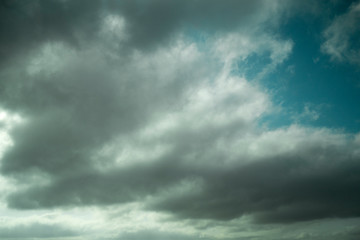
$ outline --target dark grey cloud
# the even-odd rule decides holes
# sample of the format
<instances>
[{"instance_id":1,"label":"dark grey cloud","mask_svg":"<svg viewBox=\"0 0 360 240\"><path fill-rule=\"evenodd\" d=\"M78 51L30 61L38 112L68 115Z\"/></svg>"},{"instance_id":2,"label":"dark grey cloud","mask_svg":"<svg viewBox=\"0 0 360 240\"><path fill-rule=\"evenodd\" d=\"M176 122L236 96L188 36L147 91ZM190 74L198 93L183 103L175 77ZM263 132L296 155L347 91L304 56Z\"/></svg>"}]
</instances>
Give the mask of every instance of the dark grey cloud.
<instances>
[{"instance_id":1,"label":"dark grey cloud","mask_svg":"<svg viewBox=\"0 0 360 240\"><path fill-rule=\"evenodd\" d=\"M19 113L27 119L25 123L12 131L12 136L16 145L7 151L2 162L2 173L22 175L26 172L39 170L54 176L82 171L92 168L97 159L94 157L101 148L116 137L130 133L141 127L161 111L170 107L174 108L182 102L177 102L185 88L189 88L189 80L180 74L165 77L161 76L162 58L161 53L143 57L144 63L138 62L137 59L126 59L130 62L108 62L105 54L92 53L88 56L85 50L69 54L70 61L65 59L64 67L54 73L47 73L49 69L42 69L39 74L32 75L26 72L28 62L22 63L13 71L4 72L5 79L1 91L0 101L3 108ZM205 65L198 61L193 61L190 66L182 59L170 58L174 65L175 71L184 71L195 77L202 71ZM152 66L147 66L150 59L154 61ZM159 57L160 63L154 63ZM84 58L92 58L84 62Z\"/></svg>"},{"instance_id":2,"label":"dark grey cloud","mask_svg":"<svg viewBox=\"0 0 360 240\"><path fill-rule=\"evenodd\" d=\"M211 33L228 31L240 27L247 27L251 24L258 23L259 19L264 22L264 5L273 5L263 0L249 1L229 1L222 3L215 1L170 1L158 0L149 2L143 1L108 1L104 0L90 1L66 1L56 0L44 1L40 0L28 2L2 0L0 6L0 26L1 32L0 43L1 47L0 51L2 63L12 59L47 41L63 41L74 47L82 47L87 42L96 40L98 31L101 23L106 16L110 14L120 15L125 18L127 25L127 32L129 36L127 43L128 47L147 49L165 44L181 30L186 29L193 32L198 31Z\"/></svg>"},{"instance_id":3,"label":"dark grey cloud","mask_svg":"<svg viewBox=\"0 0 360 240\"><path fill-rule=\"evenodd\" d=\"M35 238L37 239L60 238L79 236L79 233L69 229L57 224L33 223L31 224L20 224L13 226L4 226L0 227L0 239L31 239Z\"/></svg>"},{"instance_id":4,"label":"dark grey cloud","mask_svg":"<svg viewBox=\"0 0 360 240\"><path fill-rule=\"evenodd\" d=\"M158 0L150 2L138 1L114 1L108 3L111 8L118 8L129 23L129 31L131 36L129 40L130 44L136 47L145 48L165 43L170 38L181 29L187 29L192 32L199 31L209 34L219 32L223 33L241 27L245 28L257 21L259 16L264 13L262 7L268 3L262 0L250 1L234 1L232 0L221 3L217 1L171 1Z\"/></svg>"},{"instance_id":5,"label":"dark grey cloud","mask_svg":"<svg viewBox=\"0 0 360 240\"><path fill-rule=\"evenodd\" d=\"M300 145L295 151L269 158L265 157L246 164L240 164L246 159L239 159L239 164L232 164L227 167L197 166L195 164L207 150L193 140L189 145L177 143L178 149L164 156L162 160L155 163L133 165L133 166L103 173L82 173L78 171L75 177L64 177L53 181L47 186L35 186L24 191L20 191L10 196L8 202L12 208L43 208L60 206L93 205L103 205L129 202L134 201L141 201L147 196L153 197L146 205L146 209L168 212L181 219L204 219L229 220L240 217L245 214L254 216L256 222L263 223L286 223L326 218L337 218L360 217L360 211L358 204L360 197L357 190L360 179L356 176L360 169L359 158L352 149L330 145L325 145L321 142ZM185 181L192 183L199 179L201 183L192 190L178 194L175 190L172 194L163 194ZM193 163L188 162L184 159L187 152L194 153ZM207 139L202 136L201 140L206 146L211 147L213 143L211 138ZM208 162L227 156L215 155ZM200 151L197 154L190 144Z\"/></svg>"},{"instance_id":6,"label":"dark grey cloud","mask_svg":"<svg viewBox=\"0 0 360 240\"><path fill-rule=\"evenodd\" d=\"M36 186L24 191L20 191L10 196L8 200L9 206L22 209L47 208L62 206L102 205L124 203L142 199L147 195L155 192L183 178L182 173L177 171L174 165L169 163L162 163L164 164L139 166L112 171L108 171L104 173L98 172L87 172L83 173L79 170L72 176L62 176L57 180L53 180L49 185L40 187Z\"/></svg>"},{"instance_id":7,"label":"dark grey cloud","mask_svg":"<svg viewBox=\"0 0 360 240\"><path fill-rule=\"evenodd\" d=\"M25 53L42 43L48 41L63 41L79 46L81 40L93 37L96 32L100 20L99 15L102 9L101 5L101 1L93 1L90 3L86 1L59 1L55 0L45 1L30 1L32 2L2 0L0 4L0 52L1 64Z\"/></svg>"},{"instance_id":8,"label":"dark grey cloud","mask_svg":"<svg viewBox=\"0 0 360 240\"><path fill-rule=\"evenodd\" d=\"M267 159L238 168L228 169L222 171L218 169L208 172L204 171L202 175L206 183L205 189L198 193L187 195L178 198L161 199L152 206L159 210L166 210L184 218L210 218L224 220L236 218L244 214L254 214L256 222L272 223L281 222L285 223L323 218L342 217L359 217L360 210L357 206L360 196L356 190L359 183L357 175L360 166L358 157L353 157L346 152L334 151L330 146L325 148L316 146L288 155L278 156L273 159Z\"/></svg>"}]
</instances>

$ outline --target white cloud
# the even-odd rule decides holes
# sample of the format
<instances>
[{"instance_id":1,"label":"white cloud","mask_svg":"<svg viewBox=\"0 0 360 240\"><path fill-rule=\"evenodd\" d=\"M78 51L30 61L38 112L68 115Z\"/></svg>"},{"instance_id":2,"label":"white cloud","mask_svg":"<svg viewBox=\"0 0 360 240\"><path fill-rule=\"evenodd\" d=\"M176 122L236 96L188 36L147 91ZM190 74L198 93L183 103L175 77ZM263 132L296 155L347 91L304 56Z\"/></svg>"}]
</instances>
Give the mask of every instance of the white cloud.
<instances>
[{"instance_id":1,"label":"white cloud","mask_svg":"<svg viewBox=\"0 0 360 240\"><path fill-rule=\"evenodd\" d=\"M230 70L237 70L236 64L246 65L246 58L255 54L259 56L269 55L270 63L264 66L261 72L257 73L257 81L273 70L280 64L288 58L292 51L293 43L291 40L280 39L275 36L265 34L260 30L253 29L246 32L246 34L242 33L230 33L224 36L215 39L214 48L214 54L224 62L227 69ZM244 74L240 72L239 74Z\"/></svg>"}]
</instances>

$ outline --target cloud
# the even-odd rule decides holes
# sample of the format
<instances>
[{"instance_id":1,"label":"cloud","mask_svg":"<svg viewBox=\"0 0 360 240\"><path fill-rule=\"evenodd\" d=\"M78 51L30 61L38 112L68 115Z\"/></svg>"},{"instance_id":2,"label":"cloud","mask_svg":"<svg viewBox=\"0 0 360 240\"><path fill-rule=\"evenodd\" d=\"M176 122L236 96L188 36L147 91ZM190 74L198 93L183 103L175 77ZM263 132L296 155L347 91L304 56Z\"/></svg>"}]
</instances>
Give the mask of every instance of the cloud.
<instances>
[{"instance_id":1,"label":"cloud","mask_svg":"<svg viewBox=\"0 0 360 240\"><path fill-rule=\"evenodd\" d=\"M291 113L291 117L295 123L300 123L300 122L304 124L304 122L311 121L317 121L320 117L321 119L321 114L324 109L329 108L329 105L323 104L317 104L306 103L302 104L304 105L302 112L298 113L295 112Z\"/></svg>"},{"instance_id":2,"label":"cloud","mask_svg":"<svg viewBox=\"0 0 360 240\"><path fill-rule=\"evenodd\" d=\"M360 215L356 203L360 197L355 190L359 180L353 175L359 170L357 144L346 141L344 136L320 131L310 134L311 129L299 129L293 126L291 129L265 133L265 136L258 136L245 146L241 146L247 149L254 149L246 156L238 156L237 162L226 168L219 167L214 169L208 168L199 171L205 185L178 198L173 196L155 199L152 207L158 210L166 210L185 218L203 218L229 220L245 214L254 214L256 222L290 222L332 217L355 217ZM228 147L229 155L232 151ZM252 161L248 158L257 159Z\"/></svg>"},{"instance_id":3,"label":"cloud","mask_svg":"<svg viewBox=\"0 0 360 240\"><path fill-rule=\"evenodd\" d=\"M358 26L360 21L360 4L355 2L349 7L347 12L335 18L324 32L325 41L321 47L322 51L330 55L333 60L343 61L347 61L354 64L360 64L360 48L357 40L359 36L358 30Z\"/></svg>"},{"instance_id":4,"label":"cloud","mask_svg":"<svg viewBox=\"0 0 360 240\"><path fill-rule=\"evenodd\" d=\"M92 59L99 58L98 69L84 67L82 58L71 60L72 56L63 59L71 62L49 75L49 68L27 73L30 84L16 89L10 94L19 98L4 97L4 106L11 108L18 107L18 111L22 112L26 121L11 132L15 145L7 150L2 161L2 173L31 184L34 178L42 183L25 191L30 194L26 197L12 196L9 205L28 208L39 207L51 207L59 205L117 203L137 199L126 193L133 188L132 183L137 184L138 191L144 191L140 196L159 188L158 184L165 181L160 177L169 165L174 163L170 158L174 158L177 151L180 153L191 147L186 141L192 137L192 144L198 144L199 150L206 147L207 137L216 138L235 127L240 128L250 127L252 121L266 111L267 97L244 79L227 75L229 70L219 73L204 71L209 61L204 61L205 54L198 52L194 44L186 45L180 42L168 50L133 57L125 66L114 73L109 72L106 65L100 65L102 56L94 54ZM145 162L149 154L149 149L159 149L159 156L155 156L156 164L151 161ZM160 71L165 61L168 65L167 71ZM166 182L176 181L173 174ZM110 187L114 181L122 185ZM136 158L140 158L140 165L136 165ZM40 54L44 59L48 58L47 54ZM127 160L131 166L123 167ZM190 82L186 77L197 78ZM185 76L175 73L185 71ZM131 174L134 170L143 173ZM150 74L154 77L145 81ZM216 79L206 79L212 75ZM99 84L97 78L104 80ZM209 134L201 134L206 130ZM124 156L126 152L131 156Z\"/></svg>"},{"instance_id":5,"label":"cloud","mask_svg":"<svg viewBox=\"0 0 360 240\"><path fill-rule=\"evenodd\" d=\"M144 49L160 46L169 42L169 39L173 39L180 31L191 31L194 33L199 31L203 34L225 33L233 30L248 29L266 20L270 14L277 14L280 8L278 1L267 2L262 0L250 1L246 0L240 2L231 0L221 4L217 1L198 1L194 2L174 1L170 3L167 1L157 0L150 3L135 1L108 2L110 9L118 9L128 23L128 30L130 34L129 44L137 48ZM268 22L269 26L273 22Z\"/></svg>"},{"instance_id":6,"label":"cloud","mask_svg":"<svg viewBox=\"0 0 360 240\"><path fill-rule=\"evenodd\" d=\"M285 62L291 53L293 42L272 32L284 10L278 1L229 1L221 4L216 1L176 2L160 1L145 2L139 1L97 1L92 3L59 1L24 3L15 1L2 3L0 16L10 23L5 28L14 30L0 36L0 45L9 47L2 51L0 100L1 114L1 181L8 185L0 192L8 207L20 212L30 209L34 211L62 211L90 206L105 212L136 205L141 213L165 214L177 223L204 221L204 226L233 224L232 229L239 229L238 223L245 219L268 224L289 223L298 224L302 221L335 218L360 217L358 186L359 158L359 136L329 129L292 125L276 129L268 129L261 125L261 118L274 111L271 95L258 81ZM101 225L106 233L98 238L129 239L190 239L203 238L196 232L170 231L172 222L165 229L128 227L119 235L118 221L110 225L111 219L100 219ZM0 237L65 237L75 233L60 226L58 231L49 232L59 225L46 223L0 227ZM253 56L269 60L252 79L244 72L252 67L247 64ZM303 117L317 117L316 112L305 105ZM235 234L220 230L222 239L236 239ZM241 235L244 240L260 237L261 233L251 233ZM129 213L120 212L121 217L127 220ZM256 229L266 230L268 225L264 224ZM298 239L309 237L298 232Z\"/></svg>"},{"instance_id":7,"label":"cloud","mask_svg":"<svg viewBox=\"0 0 360 240\"><path fill-rule=\"evenodd\" d=\"M67 44L77 48L91 42L99 40L97 34L101 27L103 21L109 21L108 15L123 17L123 24L126 29L127 38L121 38L128 47L123 49L130 49L134 47L140 49L154 49L167 43L181 32L187 29L191 29L203 31L210 33L225 32L235 29L250 29L252 25L267 21L271 25L267 20L269 15L277 13L281 8L277 1L270 2L261 0L251 1L229 1L222 3L215 1L197 1L193 3L181 1L173 1L170 5L169 1L159 0L148 3L141 1L110 1L100 0L89 3L85 1L74 2L57 0L44 1L34 1L26 3L19 1L2 1L0 7L1 16L0 27L2 32L0 40L2 61L0 66L13 61L15 57L19 57L42 44L51 41L63 41ZM117 39L112 39L112 43L116 45ZM113 25L112 32L116 32Z\"/></svg>"},{"instance_id":8,"label":"cloud","mask_svg":"<svg viewBox=\"0 0 360 240\"><path fill-rule=\"evenodd\" d=\"M169 46L150 52L135 51L120 58L113 56L111 43L103 40L112 37L123 38L117 35L109 35L114 26L123 29L122 18L109 15L110 20L106 17L97 34L99 41L87 44L81 49L76 49L61 41L53 41L44 43L17 61L16 66L9 67L2 72L6 78L1 98L3 107L7 112L16 111L24 121L8 132L15 144L5 152L1 165L2 174L14 178L20 186L9 197L9 206L20 208L38 208L85 204L112 204L138 200L161 189L166 181L170 186L183 178L183 173L168 175L163 173L186 150L191 156L224 135L226 141L226 135L236 128L239 133L253 127L253 120L265 113L270 105L268 98L255 84L249 84L246 79L231 74L234 60L243 60L254 51L260 54L271 52L276 63L281 63L291 48L280 49L276 40L267 35L255 41L255 36L233 35L211 38L205 43L210 50L201 50L197 44L186 38L181 38ZM159 149L151 161L147 161L150 149ZM227 43L229 38L234 45L242 42L242 47L232 49ZM218 153L219 157L225 154L225 149ZM270 39L273 44L265 45Z\"/></svg>"},{"instance_id":9,"label":"cloud","mask_svg":"<svg viewBox=\"0 0 360 240\"><path fill-rule=\"evenodd\" d=\"M1 34L0 41L0 50L1 58L0 67L7 62L12 62L16 57L20 57L28 52L33 48L44 42L58 40L64 41L70 44L78 46L80 41L88 38L92 38L100 21L99 14L101 10L101 1L95 1L90 4L84 1L71 2L65 1L50 0L45 2L41 1L24 2L20 1L2 1L0 5L1 20L0 23Z\"/></svg>"}]
</instances>

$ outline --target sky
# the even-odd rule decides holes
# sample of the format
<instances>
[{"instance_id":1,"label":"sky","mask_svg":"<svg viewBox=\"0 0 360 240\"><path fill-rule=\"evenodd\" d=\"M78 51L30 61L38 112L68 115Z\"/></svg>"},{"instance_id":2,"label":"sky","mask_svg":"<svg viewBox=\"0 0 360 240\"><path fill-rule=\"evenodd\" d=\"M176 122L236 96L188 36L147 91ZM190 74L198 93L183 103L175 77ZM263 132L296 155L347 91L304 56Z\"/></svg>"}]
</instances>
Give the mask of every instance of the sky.
<instances>
[{"instance_id":1,"label":"sky","mask_svg":"<svg viewBox=\"0 0 360 240\"><path fill-rule=\"evenodd\" d=\"M360 238L360 76L360 2L341 0L240 0L112 0L41 0L37 1L3 0L0 4L0 240L7 240L237 240L354 240Z\"/></svg>"}]
</instances>

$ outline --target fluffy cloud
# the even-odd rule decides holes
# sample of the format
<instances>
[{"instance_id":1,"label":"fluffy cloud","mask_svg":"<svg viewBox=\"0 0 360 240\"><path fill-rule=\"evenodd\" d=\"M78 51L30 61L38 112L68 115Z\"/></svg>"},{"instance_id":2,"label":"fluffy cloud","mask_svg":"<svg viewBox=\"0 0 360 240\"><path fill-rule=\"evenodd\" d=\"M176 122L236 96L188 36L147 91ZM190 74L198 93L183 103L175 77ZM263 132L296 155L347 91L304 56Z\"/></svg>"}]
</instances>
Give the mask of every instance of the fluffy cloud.
<instances>
[{"instance_id":1,"label":"fluffy cloud","mask_svg":"<svg viewBox=\"0 0 360 240\"><path fill-rule=\"evenodd\" d=\"M24 63L23 72L19 74L20 68L8 72L9 79L19 81L18 75L27 76L27 83L15 88L9 83L8 88L8 95L4 95L4 108L16 108L25 120L11 132L12 138L16 144L6 152L2 162L3 174L14 176L22 181L28 179L27 183L36 182L37 191L23 190L30 193L27 197L13 196L10 205L22 207L53 206L65 204L88 203L115 203L134 199L127 191L133 188L132 181L140 189L153 192L164 182L170 183L185 177L179 174L179 178L172 179L175 175L169 175L167 180L160 177L156 181L156 177L161 172L165 172L169 164L176 164L176 154L182 155L187 151L201 151L208 144L212 145L223 135L229 134L236 127L238 135L241 131L249 131L253 124L253 120L262 115L270 103L265 94L242 78L229 75L231 69L223 58L214 57L211 52L200 52L195 44L180 41L169 49L161 50L148 54L136 53L128 57L128 62L120 66L121 61L116 69L110 68L105 63L106 55L93 50L75 53L61 45L47 45L39 49L39 53ZM34 61L46 62L55 68L33 69ZM151 153L149 149L159 149L159 153L155 155L153 161L145 161ZM51 59L60 50L63 54L61 63L53 65L51 61L57 62L61 59ZM34 198L29 195L36 196L40 203L25 203ZM210 72L207 68L209 63L215 65ZM88 62L83 61L89 54L92 59ZM119 182L121 186L112 186L112 182ZM96 192L92 186L97 185L100 192ZM219 149L219 154L225 154L225 149ZM110 193L118 192L119 198ZM130 169L140 172L134 175ZM224 135L225 145L229 140ZM129 166L123 167L127 160ZM42 188L50 190L44 193ZM167 68L162 70L166 62Z\"/></svg>"},{"instance_id":2,"label":"fluffy cloud","mask_svg":"<svg viewBox=\"0 0 360 240\"><path fill-rule=\"evenodd\" d=\"M103 205L145 200L145 208L164 211L186 218L232 219L247 214L253 214L256 220L262 222L283 222L315 219L335 216L340 217L358 216L359 212L354 210L359 197L354 193L359 180L350 173L358 169L358 144L345 135L335 133L325 129L310 129L294 126L287 129L259 131L256 122L271 106L269 98L259 87L243 78L232 75L232 62L244 59L255 51L278 51L277 45L265 47L252 41L243 41L240 35L235 42L240 42L250 49L244 52L242 47L228 53L222 45L229 46L227 35L223 40L219 39L208 43L215 51L200 52L196 44L180 41L168 49L144 54L137 53L128 57L128 61L114 70L105 64L104 55L96 51L72 52L66 48L61 51L68 54L63 59L71 63L56 64L56 69L33 70L29 72L34 60L30 58L29 63L24 65L29 84L16 89L19 99L6 98L9 107L20 101L19 110L26 120L11 132L15 145L6 152L2 162L2 172L20 181L27 180L27 184L8 196L8 205L17 208L42 208L62 206ZM42 47L40 56L46 58L51 55ZM355 194L349 196L340 194L344 188ZM92 56L89 62L83 60L83 54ZM208 63L213 64L212 71L205 69ZM56 93L46 90L50 85ZM165 61L167 65L166 71L162 71ZM55 45L51 51L56 51L59 46Z\"/></svg>"}]
</instances>

